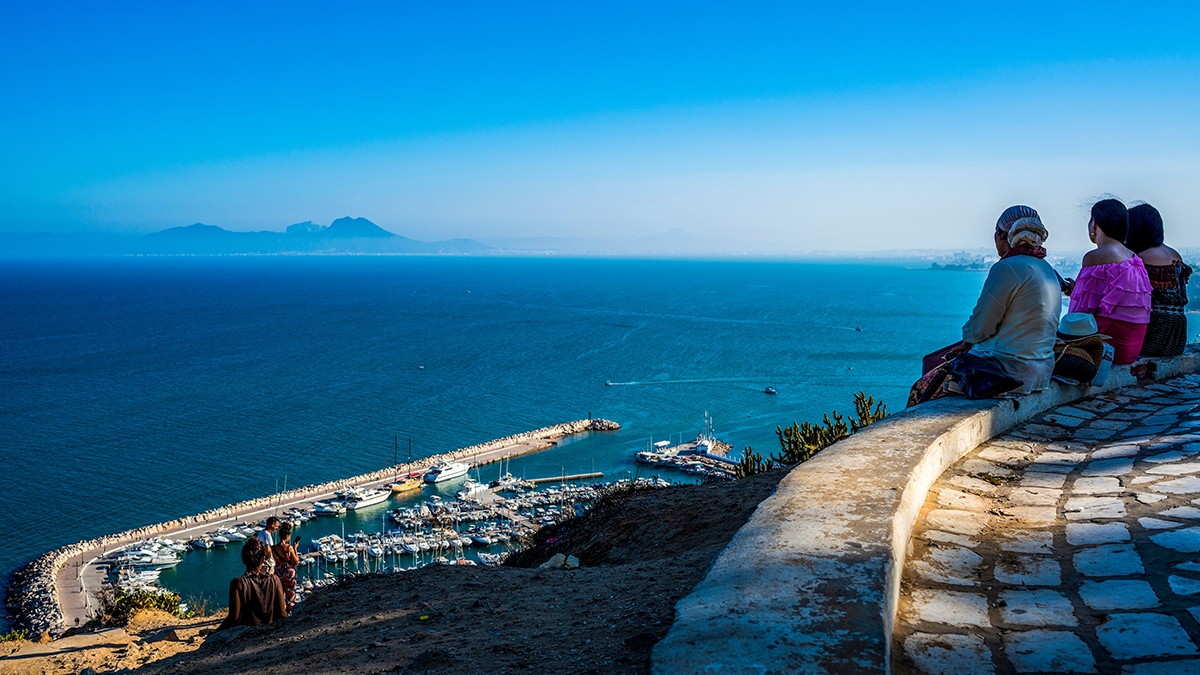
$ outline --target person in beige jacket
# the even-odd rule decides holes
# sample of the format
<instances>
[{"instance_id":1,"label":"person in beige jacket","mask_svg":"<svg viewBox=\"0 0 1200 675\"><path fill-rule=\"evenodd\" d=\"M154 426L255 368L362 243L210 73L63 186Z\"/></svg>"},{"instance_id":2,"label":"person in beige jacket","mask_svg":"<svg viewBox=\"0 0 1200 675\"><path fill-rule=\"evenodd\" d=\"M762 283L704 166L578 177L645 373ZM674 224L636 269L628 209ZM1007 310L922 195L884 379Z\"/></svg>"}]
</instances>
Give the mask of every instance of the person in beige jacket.
<instances>
[{"instance_id":1,"label":"person in beige jacket","mask_svg":"<svg viewBox=\"0 0 1200 675\"><path fill-rule=\"evenodd\" d=\"M1004 211L997 222L994 237L997 252L1001 258L990 270L972 315L963 327L963 343L974 354L997 359L1012 378L1023 383L1014 393L1028 393L1043 389L1049 384L1054 366L1054 348L1063 298L1060 277L1045 260L1046 252L1043 245L1049 234L1035 210L1027 206L1014 206Z\"/></svg>"}]
</instances>

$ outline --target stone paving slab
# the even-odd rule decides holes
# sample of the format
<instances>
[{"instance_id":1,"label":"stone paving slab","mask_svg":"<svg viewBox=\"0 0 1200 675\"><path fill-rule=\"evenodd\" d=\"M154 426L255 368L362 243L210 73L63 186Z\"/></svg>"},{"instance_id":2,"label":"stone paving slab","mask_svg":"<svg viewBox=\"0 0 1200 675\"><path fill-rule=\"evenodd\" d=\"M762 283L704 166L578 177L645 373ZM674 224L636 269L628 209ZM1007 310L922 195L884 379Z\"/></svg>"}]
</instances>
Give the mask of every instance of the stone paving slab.
<instances>
[{"instance_id":1,"label":"stone paving slab","mask_svg":"<svg viewBox=\"0 0 1200 675\"><path fill-rule=\"evenodd\" d=\"M1200 674L1200 376L1190 375L1160 383L1104 394L1054 410L982 445L944 473L933 486L914 530L903 577L892 651L894 673L1111 673L1123 675Z\"/></svg>"}]
</instances>

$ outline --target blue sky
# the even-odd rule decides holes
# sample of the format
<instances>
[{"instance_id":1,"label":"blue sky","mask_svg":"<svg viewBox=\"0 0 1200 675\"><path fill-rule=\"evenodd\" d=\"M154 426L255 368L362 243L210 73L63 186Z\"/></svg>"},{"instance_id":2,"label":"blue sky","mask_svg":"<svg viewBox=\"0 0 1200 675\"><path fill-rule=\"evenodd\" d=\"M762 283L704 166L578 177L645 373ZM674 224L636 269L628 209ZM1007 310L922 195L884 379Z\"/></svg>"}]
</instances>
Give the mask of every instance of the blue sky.
<instances>
[{"instance_id":1,"label":"blue sky","mask_svg":"<svg viewBox=\"0 0 1200 675\"><path fill-rule=\"evenodd\" d=\"M1200 9L1188 4L1012 3L986 8L957 3L913 9L890 4L614 3L503 6L497 3L316 5L33 3L6 5L0 23L0 231L147 231L199 221L236 230L283 228L293 222L360 215L415 238L565 236L628 238L676 228L741 245L793 250L987 246L995 217L1005 206L1023 201L1041 210L1057 246L1084 247L1082 204L1103 192L1159 205L1176 245L1200 246L1198 173L1200 166Z\"/></svg>"}]
</instances>

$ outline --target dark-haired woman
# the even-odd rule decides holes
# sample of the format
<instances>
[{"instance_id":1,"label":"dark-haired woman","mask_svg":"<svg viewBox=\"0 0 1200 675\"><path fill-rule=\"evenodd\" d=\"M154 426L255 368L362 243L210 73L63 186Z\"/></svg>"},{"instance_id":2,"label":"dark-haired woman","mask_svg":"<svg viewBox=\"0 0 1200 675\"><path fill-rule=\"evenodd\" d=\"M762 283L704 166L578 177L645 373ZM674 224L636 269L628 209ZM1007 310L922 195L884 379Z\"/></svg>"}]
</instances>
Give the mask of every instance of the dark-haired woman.
<instances>
[{"instance_id":1,"label":"dark-haired woman","mask_svg":"<svg viewBox=\"0 0 1200 675\"><path fill-rule=\"evenodd\" d=\"M229 589L229 615L216 630L221 630L240 625L255 626L269 623L288 616L282 587L279 578L263 571L264 564L270 554L269 548L256 538L247 539L242 551L242 560L246 570L245 574L232 580Z\"/></svg>"},{"instance_id":2,"label":"dark-haired woman","mask_svg":"<svg viewBox=\"0 0 1200 675\"><path fill-rule=\"evenodd\" d=\"M1114 199L1106 199L1093 204L1088 225L1089 238L1097 247L1084 256L1081 270L1069 293L1071 298L1069 312L1082 312L1094 315L1100 332L1111 337L1115 364L1130 364L1138 358L1151 314L1151 286L1143 261L1124 245L1128 228L1128 212L1122 203Z\"/></svg>"},{"instance_id":3,"label":"dark-haired woman","mask_svg":"<svg viewBox=\"0 0 1200 675\"><path fill-rule=\"evenodd\" d=\"M1188 302L1187 287L1193 270L1183 262L1179 252L1164 244L1163 220L1158 210L1148 204L1142 204L1129 209L1129 228L1125 245L1143 260L1152 287L1151 314L1141 352L1141 356L1171 357L1182 354L1187 338L1187 319L1184 311Z\"/></svg>"},{"instance_id":4,"label":"dark-haired woman","mask_svg":"<svg viewBox=\"0 0 1200 675\"><path fill-rule=\"evenodd\" d=\"M271 547L275 562L274 572L281 582L287 611L290 613L298 601L296 566L299 562L299 557L291 541L292 523L285 521L279 528L279 542Z\"/></svg>"}]
</instances>

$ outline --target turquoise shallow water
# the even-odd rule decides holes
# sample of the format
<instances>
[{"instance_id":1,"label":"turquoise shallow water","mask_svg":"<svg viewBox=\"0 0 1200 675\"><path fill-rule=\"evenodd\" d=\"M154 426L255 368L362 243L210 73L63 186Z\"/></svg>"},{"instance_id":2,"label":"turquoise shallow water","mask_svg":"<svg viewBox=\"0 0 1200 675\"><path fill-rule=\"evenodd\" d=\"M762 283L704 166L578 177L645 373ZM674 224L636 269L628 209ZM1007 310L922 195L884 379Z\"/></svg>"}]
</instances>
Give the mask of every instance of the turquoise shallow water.
<instances>
[{"instance_id":1,"label":"turquoise shallow water","mask_svg":"<svg viewBox=\"0 0 1200 675\"><path fill-rule=\"evenodd\" d=\"M954 340L981 287L984 272L932 272L924 262L886 264L383 257L202 257L8 261L0 268L0 484L0 570L10 571L49 548L274 492L285 483L293 487L376 470L390 457L398 434L403 458L410 437L417 457L591 415L617 420L622 431L597 435L513 462L513 472L534 477L595 470L613 473L632 470L632 455L652 438L696 435L708 411L720 438L736 446L775 450L775 425L818 417L833 407L846 412L859 389L901 409L922 355ZM220 564L207 573L198 555L178 569L193 569L189 590L222 592L229 578Z\"/></svg>"}]
</instances>

